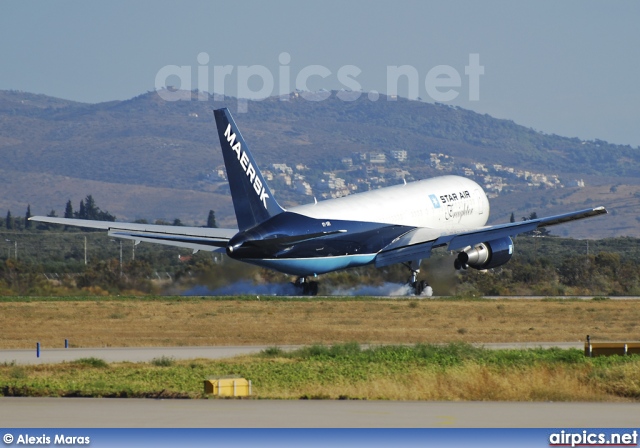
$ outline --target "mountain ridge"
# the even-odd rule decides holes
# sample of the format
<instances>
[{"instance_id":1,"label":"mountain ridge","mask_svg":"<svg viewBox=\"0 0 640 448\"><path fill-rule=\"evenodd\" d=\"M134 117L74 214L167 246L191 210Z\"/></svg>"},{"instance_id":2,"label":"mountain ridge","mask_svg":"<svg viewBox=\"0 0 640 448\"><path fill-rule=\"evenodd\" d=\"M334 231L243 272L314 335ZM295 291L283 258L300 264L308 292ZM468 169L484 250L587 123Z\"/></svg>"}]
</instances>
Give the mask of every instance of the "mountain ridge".
<instances>
[{"instance_id":1,"label":"mountain ridge","mask_svg":"<svg viewBox=\"0 0 640 448\"><path fill-rule=\"evenodd\" d=\"M387 183L395 181L374 164L355 169L345 168L343 160L357 153L383 153L387 158L383 168L408 172L415 179L441 174L429 161L432 154L445 154L452 159L454 172L477 163L491 167L496 164L567 179L587 179L587 188L596 188L594 194L615 186L633 199L640 174L640 150L626 145L613 145L600 140L588 141L545 134L516 124L510 120L498 119L461 108L404 99L390 101L382 94L377 102L368 101L365 94L355 101L341 101L334 91L326 101L307 101L294 91L285 102L276 97L247 103L248 113L236 113L238 100L229 97L223 101L163 101L156 91L144 93L128 100L87 104L16 91L0 91L0 155L5 179L5 193L0 200L0 209L9 208L15 216L29 203L43 215L51 207L62 212L66 199L58 205L51 204L52 196L77 201L92 193L101 207L124 219L169 219L180 217L183 222L204 222L209 209L214 209L222 224L233 225L234 221L226 186L216 173L222 165L211 108L229 107L262 169L272 170L273 163L309 166L309 171L294 174L315 180L328 171L347 178L384 178ZM547 200L531 204L539 214L572 205L571 196L580 196L586 191L543 187L540 196ZM632 205L622 207L613 232L577 232L583 236L640 235L635 228L636 212ZM523 204L511 197L526 189L526 185L514 184L514 189L491 200L496 205L494 218L504 219L505 210L511 208L517 217ZM174 209L164 205L153 196L175 190L176 196L211 198L196 211L189 200ZM274 180L286 205L311 201L311 197ZM126 189L144 191L135 210L127 210L123 201L117 201ZM81 188L96 188L100 185L120 185L109 194L88 190L78 197ZM407 150L408 162L400 162L388 156L392 150ZM64 178L74 179L74 187L58 188ZM603 205L626 199L614 193ZM35 184L38 191L29 191Z\"/></svg>"}]
</instances>

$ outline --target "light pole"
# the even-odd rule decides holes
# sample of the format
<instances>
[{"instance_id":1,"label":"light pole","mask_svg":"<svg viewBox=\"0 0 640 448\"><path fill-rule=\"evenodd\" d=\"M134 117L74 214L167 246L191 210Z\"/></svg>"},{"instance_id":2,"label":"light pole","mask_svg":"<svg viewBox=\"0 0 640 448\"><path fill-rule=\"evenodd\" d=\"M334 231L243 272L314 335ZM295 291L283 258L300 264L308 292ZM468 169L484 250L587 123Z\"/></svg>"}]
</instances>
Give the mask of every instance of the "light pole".
<instances>
[{"instance_id":1,"label":"light pole","mask_svg":"<svg viewBox=\"0 0 640 448\"><path fill-rule=\"evenodd\" d=\"M123 256L122 247L122 240L119 240L119 260L120 278L122 275L122 261ZM112 242L116 242L117 241L113 239L109 240Z\"/></svg>"},{"instance_id":2,"label":"light pole","mask_svg":"<svg viewBox=\"0 0 640 448\"><path fill-rule=\"evenodd\" d=\"M17 261L18 257L18 243L16 239L14 242L13 240L14 246L14 257ZM12 241L9 239L5 239L5 240L8 244L9 242L7 259L10 259L11 243Z\"/></svg>"}]
</instances>

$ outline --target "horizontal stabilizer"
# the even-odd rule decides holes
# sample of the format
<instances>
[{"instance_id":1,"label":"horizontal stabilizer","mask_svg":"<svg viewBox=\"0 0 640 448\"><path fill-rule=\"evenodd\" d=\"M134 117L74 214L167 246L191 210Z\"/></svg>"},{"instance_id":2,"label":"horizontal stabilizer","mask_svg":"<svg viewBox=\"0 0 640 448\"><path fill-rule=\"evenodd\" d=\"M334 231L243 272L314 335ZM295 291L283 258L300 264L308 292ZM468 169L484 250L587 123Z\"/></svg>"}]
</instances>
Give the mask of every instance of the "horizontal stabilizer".
<instances>
[{"instance_id":1,"label":"horizontal stabilizer","mask_svg":"<svg viewBox=\"0 0 640 448\"><path fill-rule=\"evenodd\" d=\"M40 222L85 228L107 230L109 235L118 238L157 243L196 250L215 251L222 251L227 245L229 240L237 233L237 229L227 229L196 227L176 226L114 222L38 216L34 216L29 220Z\"/></svg>"}]
</instances>

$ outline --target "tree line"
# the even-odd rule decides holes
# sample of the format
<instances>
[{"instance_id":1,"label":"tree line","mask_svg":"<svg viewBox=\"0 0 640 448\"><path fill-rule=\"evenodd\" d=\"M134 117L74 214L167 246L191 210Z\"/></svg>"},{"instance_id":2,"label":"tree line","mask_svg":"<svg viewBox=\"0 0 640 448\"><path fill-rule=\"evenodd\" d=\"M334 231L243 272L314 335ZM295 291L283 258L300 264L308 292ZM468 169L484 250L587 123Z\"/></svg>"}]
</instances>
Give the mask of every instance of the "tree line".
<instances>
[{"instance_id":1,"label":"tree line","mask_svg":"<svg viewBox=\"0 0 640 448\"><path fill-rule=\"evenodd\" d=\"M31 229L33 222L28 220L32 216L31 212L30 203L25 214L24 219L20 217L14 217L9 209L4 219L0 218L0 228L4 227L8 230Z\"/></svg>"},{"instance_id":2,"label":"tree line","mask_svg":"<svg viewBox=\"0 0 640 448\"><path fill-rule=\"evenodd\" d=\"M432 285L436 294L469 297L516 295L566 296L579 295L606 296L640 296L640 240L627 238L592 241L587 255L584 241L557 238L519 237L517 241L518 251L510 262L497 268L485 271L473 270L455 271L453 267L454 254L440 249L424 263L421 275ZM220 261L220 255L204 251L194 254L187 250L165 246L145 244L136 249L134 260L130 253L121 263L117 254L117 245L105 238L105 245L86 264L75 262L76 270L51 278L51 264L46 264L41 256L17 259L0 255L0 295L72 295L173 293L199 286L206 292L239 281L261 283L286 284L294 279L289 276L227 259ZM368 286L380 286L386 283L404 284L408 277L408 271L403 265L396 265L381 269L370 266L323 275L321 282L322 294L329 294L333 291ZM61 266L71 266L72 258L60 261ZM79 252L74 256L82 257Z\"/></svg>"},{"instance_id":3,"label":"tree line","mask_svg":"<svg viewBox=\"0 0 640 448\"><path fill-rule=\"evenodd\" d=\"M90 194L80 201L78 209L74 210L71 199L66 204L63 217L66 218L116 222L116 216L100 208L91 194ZM4 228L7 230L29 230L33 228L34 222L29 220L32 216L30 204L28 204L24 218L20 216L14 216L9 209L4 219L0 218L0 228ZM218 227L214 210L210 210L207 217L205 227L214 228ZM172 223L160 219L155 221L153 224L181 226L183 225L180 219L176 218ZM43 223L38 223L37 230L50 230L59 226ZM45 216L52 217L58 217L56 210L52 210ZM134 222L149 224L146 219L139 219ZM67 230L67 225L63 230Z\"/></svg>"}]
</instances>

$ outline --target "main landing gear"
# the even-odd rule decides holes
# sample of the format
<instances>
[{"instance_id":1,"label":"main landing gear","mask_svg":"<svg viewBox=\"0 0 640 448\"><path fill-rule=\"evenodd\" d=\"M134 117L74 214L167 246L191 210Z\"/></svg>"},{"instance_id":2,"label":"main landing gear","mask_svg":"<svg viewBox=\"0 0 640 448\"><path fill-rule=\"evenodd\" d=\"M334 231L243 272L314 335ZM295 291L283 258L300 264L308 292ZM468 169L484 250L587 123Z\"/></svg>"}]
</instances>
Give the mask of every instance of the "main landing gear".
<instances>
[{"instance_id":1,"label":"main landing gear","mask_svg":"<svg viewBox=\"0 0 640 448\"><path fill-rule=\"evenodd\" d=\"M301 295L308 296L316 296L318 293L318 282L314 281L309 281L307 277L300 277L292 284L300 291Z\"/></svg>"},{"instance_id":2,"label":"main landing gear","mask_svg":"<svg viewBox=\"0 0 640 448\"><path fill-rule=\"evenodd\" d=\"M417 280L417 277L420 271L420 266L421 260L417 260L412 262L409 264L405 264L411 271L411 275L408 281L408 284L412 290L412 291L415 296L419 296L423 295L430 296L432 295L432 289L425 280Z\"/></svg>"}]
</instances>

